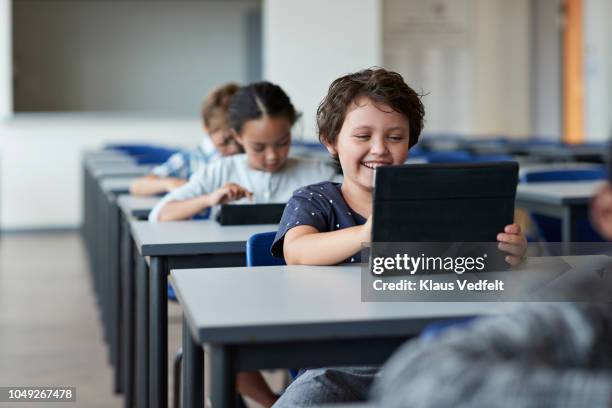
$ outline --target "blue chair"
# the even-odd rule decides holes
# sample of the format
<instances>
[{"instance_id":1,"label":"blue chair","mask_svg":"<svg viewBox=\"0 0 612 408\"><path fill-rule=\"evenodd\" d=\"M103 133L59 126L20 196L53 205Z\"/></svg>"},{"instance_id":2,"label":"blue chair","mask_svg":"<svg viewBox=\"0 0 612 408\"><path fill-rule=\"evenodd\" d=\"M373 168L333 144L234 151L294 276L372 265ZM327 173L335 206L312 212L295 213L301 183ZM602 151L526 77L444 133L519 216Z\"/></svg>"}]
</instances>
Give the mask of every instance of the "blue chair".
<instances>
[{"instance_id":1,"label":"blue chair","mask_svg":"<svg viewBox=\"0 0 612 408\"><path fill-rule=\"evenodd\" d=\"M246 246L246 263L248 267L262 266L285 265L284 259L272 256L270 249L275 238L276 232L266 232L252 235L248 240Z\"/></svg>"},{"instance_id":2,"label":"blue chair","mask_svg":"<svg viewBox=\"0 0 612 408\"><path fill-rule=\"evenodd\" d=\"M439 336L442 332L446 331L449 327L461 327L470 326L468 325L478 318L474 316L475 317L470 317L454 319L440 321L429 325L421 332L420 339L425 342L430 341Z\"/></svg>"},{"instance_id":3,"label":"blue chair","mask_svg":"<svg viewBox=\"0 0 612 408\"><path fill-rule=\"evenodd\" d=\"M604 179L606 176L606 170L604 166L596 166L592 168L573 169L539 170L525 173L520 177L520 182L525 183L550 182L585 181L592 181ZM557 218L547 216L538 214L531 214L531 217L541 238L549 242L561 242L561 221ZM587 215L578 220L576 228L577 242L603 242L603 239L592 227Z\"/></svg>"},{"instance_id":4,"label":"blue chair","mask_svg":"<svg viewBox=\"0 0 612 408\"><path fill-rule=\"evenodd\" d=\"M538 170L538 171L527 172L523 175L521 177L520 181L525 183L544 182L556 182L579 181L585 181L600 180L605 178L607 174L604 166L595 166L591 168L575 169Z\"/></svg>"},{"instance_id":5,"label":"blue chair","mask_svg":"<svg viewBox=\"0 0 612 408\"><path fill-rule=\"evenodd\" d=\"M165 162L169 157L178 151L178 149L146 144L107 144L104 149L123 152L131 156L139 164L156 164Z\"/></svg>"},{"instance_id":6,"label":"blue chair","mask_svg":"<svg viewBox=\"0 0 612 408\"><path fill-rule=\"evenodd\" d=\"M515 160L511 155L497 154L493 154L489 155L478 155L474 157L470 160L471 163L475 163L496 162L500 162L515 161Z\"/></svg>"},{"instance_id":7,"label":"blue chair","mask_svg":"<svg viewBox=\"0 0 612 408\"><path fill-rule=\"evenodd\" d=\"M153 147L153 145L147 144L107 144L103 149L110 150L114 150L122 152L132 156L141 154L145 154L150 151Z\"/></svg>"},{"instance_id":8,"label":"blue chair","mask_svg":"<svg viewBox=\"0 0 612 408\"><path fill-rule=\"evenodd\" d=\"M174 149L159 147L155 147L141 154L133 155L135 161L139 164L155 164L162 163L169 159L171 156L179 151L178 149Z\"/></svg>"},{"instance_id":9,"label":"blue chair","mask_svg":"<svg viewBox=\"0 0 612 408\"><path fill-rule=\"evenodd\" d=\"M428 163L466 163L472 161L472 155L466 150L455 150L453 151L443 151L431 152L424 155Z\"/></svg>"}]
</instances>

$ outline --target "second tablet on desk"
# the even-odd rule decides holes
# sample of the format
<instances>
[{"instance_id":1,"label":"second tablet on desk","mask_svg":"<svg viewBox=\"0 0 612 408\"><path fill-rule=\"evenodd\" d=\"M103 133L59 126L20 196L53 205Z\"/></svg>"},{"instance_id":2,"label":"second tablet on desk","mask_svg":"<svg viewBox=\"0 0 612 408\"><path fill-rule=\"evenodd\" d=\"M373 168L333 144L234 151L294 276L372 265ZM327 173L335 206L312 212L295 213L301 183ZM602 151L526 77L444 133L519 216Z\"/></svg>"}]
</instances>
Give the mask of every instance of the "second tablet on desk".
<instances>
[{"instance_id":1,"label":"second tablet on desk","mask_svg":"<svg viewBox=\"0 0 612 408\"><path fill-rule=\"evenodd\" d=\"M216 217L217 221L222 225L248 225L271 224L277 224L279 223L286 205L285 203L270 203L266 204L223 204L220 209Z\"/></svg>"}]
</instances>

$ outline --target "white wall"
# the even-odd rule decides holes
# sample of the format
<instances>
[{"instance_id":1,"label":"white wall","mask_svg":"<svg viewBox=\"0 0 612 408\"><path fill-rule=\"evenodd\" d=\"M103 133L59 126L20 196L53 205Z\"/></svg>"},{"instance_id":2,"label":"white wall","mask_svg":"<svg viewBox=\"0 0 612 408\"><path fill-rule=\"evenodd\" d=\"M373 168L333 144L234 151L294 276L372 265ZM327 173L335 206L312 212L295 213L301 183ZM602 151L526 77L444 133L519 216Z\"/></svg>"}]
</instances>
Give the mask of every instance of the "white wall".
<instances>
[{"instance_id":1,"label":"white wall","mask_svg":"<svg viewBox=\"0 0 612 408\"><path fill-rule=\"evenodd\" d=\"M18 41L15 52L18 107L30 109L163 112L163 114L116 114L82 113L17 114L14 118L0 122L0 229L78 227L81 221L81 179L80 158L84 150L98 148L107 142L127 142L136 141L171 145L192 146L199 142L202 134L199 113L202 97L213 87L230 80L245 82L247 77L247 17L262 6L259 1L122 1L14 0L15 37ZM10 82L11 59L10 38L3 33L11 31L8 7L10 0L0 0L0 115Z\"/></svg>"},{"instance_id":2,"label":"white wall","mask_svg":"<svg viewBox=\"0 0 612 408\"><path fill-rule=\"evenodd\" d=\"M531 54L531 73L532 125L533 135L558 140L560 139L562 122L561 116L562 102L562 69L561 48L562 44L561 9L561 0L531 0L532 22L531 30L533 40Z\"/></svg>"},{"instance_id":3,"label":"white wall","mask_svg":"<svg viewBox=\"0 0 612 408\"><path fill-rule=\"evenodd\" d=\"M530 0L384 0L384 46L385 66L403 74L407 82L416 89L425 91L426 124L425 131L432 133L455 133L493 135L528 136L531 131L530 106Z\"/></svg>"},{"instance_id":4,"label":"white wall","mask_svg":"<svg viewBox=\"0 0 612 408\"><path fill-rule=\"evenodd\" d=\"M609 25L612 20L612 2L608 0L584 0L584 46L585 102L585 133L587 141L602 141L612 136L612 30Z\"/></svg>"},{"instance_id":5,"label":"white wall","mask_svg":"<svg viewBox=\"0 0 612 408\"><path fill-rule=\"evenodd\" d=\"M296 136L303 134L308 138L316 138L315 114L318 105L326 93L330 83L341 75L373 66L382 64L381 39L381 0L264 0L263 65L265 78L280 85L288 93L297 109L303 112L302 130L298 127L295 132Z\"/></svg>"},{"instance_id":6,"label":"white wall","mask_svg":"<svg viewBox=\"0 0 612 408\"><path fill-rule=\"evenodd\" d=\"M471 35L472 25L472 5L470 0L384 0L383 33L384 66L401 73L408 84L418 92L424 92L423 102L426 109L426 132L431 133L467 133L472 130L471 117L472 106L467 98L472 87L473 74Z\"/></svg>"},{"instance_id":7,"label":"white wall","mask_svg":"<svg viewBox=\"0 0 612 408\"><path fill-rule=\"evenodd\" d=\"M15 97L17 111L128 111L197 114L202 97L207 90L227 81L245 82L247 78L247 14L260 8L259 1L147 1L135 0L119 1L97 0L80 1L66 0L14 0L16 84Z\"/></svg>"},{"instance_id":8,"label":"white wall","mask_svg":"<svg viewBox=\"0 0 612 408\"><path fill-rule=\"evenodd\" d=\"M12 67L11 63L12 55L12 35L11 12L11 0L0 0L0 119L10 116L12 112Z\"/></svg>"},{"instance_id":9,"label":"white wall","mask_svg":"<svg viewBox=\"0 0 612 408\"><path fill-rule=\"evenodd\" d=\"M12 119L0 123L0 229L54 228L79 227L82 217L81 211L82 187L80 160L83 151L101 147L104 143L114 141L133 141L188 146L195 146L200 140L202 134L199 119L173 119L154 117L123 117L116 115L74 114L21 114Z\"/></svg>"}]
</instances>

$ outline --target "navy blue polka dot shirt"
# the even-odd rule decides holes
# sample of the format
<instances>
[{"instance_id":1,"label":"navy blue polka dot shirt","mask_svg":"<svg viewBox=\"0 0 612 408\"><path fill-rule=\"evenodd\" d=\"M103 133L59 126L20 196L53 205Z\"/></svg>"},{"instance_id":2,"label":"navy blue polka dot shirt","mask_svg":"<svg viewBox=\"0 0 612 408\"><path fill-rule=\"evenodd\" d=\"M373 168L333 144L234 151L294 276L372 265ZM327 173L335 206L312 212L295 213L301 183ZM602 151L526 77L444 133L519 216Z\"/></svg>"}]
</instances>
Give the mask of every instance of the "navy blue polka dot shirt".
<instances>
[{"instance_id":1,"label":"navy blue polka dot shirt","mask_svg":"<svg viewBox=\"0 0 612 408\"><path fill-rule=\"evenodd\" d=\"M291 228L302 225L308 225L314 227L320 232L327 232L365 224L366 220L363 216L353 211L346 203L341 192L341 184L327 181L304 187L294 191L292 198L288 202L279 224L279 228L271 249L273 255L277 257L283 257L283 248L284 236ZM360 262L360 254L359 252L341 263L355 263Z\"/></svg>"}]
</instances>

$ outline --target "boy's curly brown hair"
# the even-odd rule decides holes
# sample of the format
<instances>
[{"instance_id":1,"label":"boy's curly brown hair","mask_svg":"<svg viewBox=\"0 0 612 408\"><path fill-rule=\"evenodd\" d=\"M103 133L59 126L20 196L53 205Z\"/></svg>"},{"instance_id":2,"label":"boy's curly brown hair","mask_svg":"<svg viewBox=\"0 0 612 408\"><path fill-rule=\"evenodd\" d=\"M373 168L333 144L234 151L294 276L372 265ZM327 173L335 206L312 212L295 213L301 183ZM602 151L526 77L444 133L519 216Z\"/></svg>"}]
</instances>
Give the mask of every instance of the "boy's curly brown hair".
<instances>
[{"instance_id":1,"label":"boy's curly brown hair","mask_svg":"<svg viewBox=\"0 0 612 408\"><path fill-rule=\"evenodd\" d=\"M204 125L208 130L209 133L214 133L218 131L229 127L228 120L228 108L233 97L239 89L239 85L233 83L229 83L215 89L208 94L203 103L202 106L201 114Z\"/></svg>"},{"instance_id":2,"label":"boy's curly brown hair","mask_svg":"<svg viewBox=\"0 0 612 408\"><path fill-rule=\"evenodd\" d=\"M400 74L382 68L374 67L343 76L335 80L330 86L327 94L320 104L317 111L317 123L320 141L325 144L335 145L337 137L341 129L349 107L358 97L366 97L375 102L387 105L407 118L409 126L409 148L417 143L423 127L425 110L421 100L421 96L406 84Z\"/></svg>"}]
</instances>

